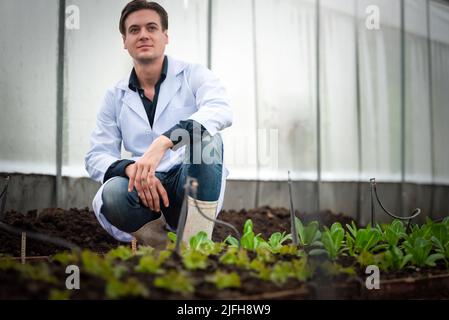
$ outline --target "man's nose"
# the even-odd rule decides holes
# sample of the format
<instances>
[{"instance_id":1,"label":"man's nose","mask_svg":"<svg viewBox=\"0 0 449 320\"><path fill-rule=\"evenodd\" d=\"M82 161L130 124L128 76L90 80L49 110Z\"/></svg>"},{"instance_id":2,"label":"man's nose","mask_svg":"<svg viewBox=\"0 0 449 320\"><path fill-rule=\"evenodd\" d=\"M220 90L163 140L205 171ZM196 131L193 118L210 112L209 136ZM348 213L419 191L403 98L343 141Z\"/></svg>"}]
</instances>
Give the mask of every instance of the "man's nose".
<instances>
[{"instance_id":1,"label":"man's nose","mask_svg":"<svg viewBox=\"0 0 449 320\"><path fill-rule=\"evenodd\" d=\"M145 40L149 38L149 34L148 30L145 29L147 28L142 28L139 35L139 40Z\"/></svg>"}]
</instances>

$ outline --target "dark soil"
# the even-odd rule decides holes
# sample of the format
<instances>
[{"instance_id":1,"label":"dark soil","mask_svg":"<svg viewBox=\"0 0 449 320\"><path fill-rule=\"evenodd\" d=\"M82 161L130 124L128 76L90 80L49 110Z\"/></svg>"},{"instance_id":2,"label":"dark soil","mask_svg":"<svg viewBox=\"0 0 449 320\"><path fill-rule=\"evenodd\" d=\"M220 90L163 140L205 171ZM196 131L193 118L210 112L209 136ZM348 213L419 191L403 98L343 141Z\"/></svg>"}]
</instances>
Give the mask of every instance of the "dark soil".
<instances>
[{"instance_id":1,"label":"dark soil","mask_svg":"<svg viewBox=\"0 0 449 320\"><path fill-rule=\"evenodd\" d=\"M277 285L271 282L257 279L248 271L222 265L217 260L211 262L206 270L195 271L190 273L195 286L195 293L184 295L156 288L152 284L155 276L140 274L132 271L137 261L129 260L129 272L149 289L149 299L405 299L449 299L449 277L443 263L436 268L412 269L401 272L381 275L381 290L367 290L364 283L366 276L363 269L357 268L358 277L340 275L334 278L322 277L318 272L313 280L306 283L291 279L282 285ZM104 253L120 244L102 229L92 211L73 209L66 211L59 209L48 209L41 212L31 211L25 215L15 212L6 213L6 223L17 228L63 238L82 248L86 248L99 253ZM53 275L60 279L60 284L54 285L22 278L15 270L0 272L0 299L47 299L52 288L65 291L65 282L66 276L64 266L56 264L49 264ZM261 233L265 239L275 231L290 233L289 211L285 209L264 207L247 211L223 211L218 218L236 226L242 232L244 222L248 219L252 219L255 233ZM72 292L71 299L105 299L105 280L88 275L81 270L82 290ZM210 273L218 267L225 271L238 271L243 285L240 289L218 290L211 284L204 281L206 275ZM337 221L343 225L351 223L351 219L340 214L325 211L317 214L307 214L295 213L306 223L315 219L322 225L328 226ZM0 255L20 256L20 237L0 230ZM52 255L66 248L28 239L27 256L43 256ZM213 236L214 241L222 241L231 231L220 225L216 225ZM180 268L181 262L171 259L165 263L167 268ZM341 261L344 266L356 265L352 258L346 257L346 261Z\"/></svg>"},{"instance_id":2,"label":"dark soil","mask_svg":"<svg viewBox=\"0 0 449 320\"><path fill-rule=\"evenodd\" d=\"M93 213L87 209L72 209L67 211L60 209L47 209L40 212L34 211L30 211L25 215L14 211L6 213L5 222L9 225L22 230L31 231L62 238L82 248L88 249L100 253L104 253L121 244L109 235L100 225ZM19 235L12 235L3 230L0 230L0 254L16 256L20 256L21 238ZM52 255L67 248L31 239L27 239L27 256L45 256Z\"/></svg>"},{"instance_id":3,"label":"dark soil","mask_svg":"<svg viewBox=\"0 0 449 320\"><path fill-rule=\"evenodd\" d=\"M251 219L253 222L253 229L256 234L261 233L264 239L268 239L271 234L275 232L284 232L289 233L291 232L290 211L283 208L278 208L262 207L257 209L253 209L248 211L244 210L236 211L232 210L226 211L222 211L218 217L219 219L232 224L241 232L242 232L244 224L247 219ZM330 226L336 222L340 222L344 226L351 223L353 219L342 214L336 214L329 211L320 211L322 212L309 214L296 212L296 216L304 223L308 223L315 220L319 222L320 226ZM222 241L233 232L229 228L219 224L216 224L213 235L213 241Z\"/></svg>"},{"instance_id":4,"label":"dark soil","mask_svg":"<svg viewBox=\"0 0 449 320\"><path fill-rule=\"evenodd\" d=\"M30 210L26 215L13 211L6 213L5 223L19 229L37 232L48 235L62 238L84 249L89 249L95 252L104 253L120 244L103 229L98 222L93 212L87 208L83 209L71 209L67 211L60 209L47 209L39 212ZM287 209L264 207L258 209L235 211L221 211L219 219L232 224L242 233L244 222L248 219L252 219L255 233L261 233L266 240L272 233L279 231L290 233L290 213ZM316 214L306 214L296 213L305 223L316 219L320 224L329 226L337 221L343 224L350 223L352 219L341 214L333 214L330 210ZM0 255L20 256L21 237L17 235L12 235L0 229ZM45 256L52 255L66 248L34 240L27 239L27 256ZM222 241L233 231L217 223L213 235L213 241Z\"/></svg>"}]
</instances>

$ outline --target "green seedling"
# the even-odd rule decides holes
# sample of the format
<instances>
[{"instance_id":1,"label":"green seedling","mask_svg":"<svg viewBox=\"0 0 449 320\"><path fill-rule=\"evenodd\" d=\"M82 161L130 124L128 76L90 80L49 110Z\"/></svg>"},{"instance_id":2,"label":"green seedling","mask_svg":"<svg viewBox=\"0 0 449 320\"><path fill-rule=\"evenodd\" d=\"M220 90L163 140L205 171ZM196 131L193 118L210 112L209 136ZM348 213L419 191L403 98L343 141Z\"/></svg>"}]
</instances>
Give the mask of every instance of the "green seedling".
<instances>
[{"instance_id":1,"label":"green seedling","mask_svg":"<svg viewBox=\"0 0 449 320\"><path fill-rule=\"evenodd\" d=\"M112 299L118 299L126 297L139 298L145 298L149 296L149 292L147 288L135 278L130 278L123 282L113 279L107 282L106 287L106 294L107 298Z\"/></svg>"},{"instance_id":2,"label":"green seedling","mask_svg":"<svg viewBox=\"0 0 449 320\"><path fill-rule=\"evenodd\" d=\"M322 237L321 239L324 247L328 255L331 260L335 261L337 258L344 250L343 243L344 245L344 236L345 232L343 228L340 223L334 223L330 228L324 227L325 231L322 233Z\"/></svg>"},{"instance_id":3,"label":"green seedling","mask_svg":"<svg viewBox=\"0 0 449 320\"><path fill-rule=\"evenodd\" d=\"M283 233L277 232L273 233L270 237L268 241L269 246L271 251L274 253L279 253L282 247L284 242L288 240L292 240L292 235L290 234L286 234L285 230Z\"/></svg>"},{"instance_id":4,"label":"green seedling","mask_svg":"<svg viewBox=\"0 0 449 320\"><path fill-rule=\"evenodd\" d=\"M235 288L239 288L241 287L241 283L240 276L235 272L228 273L218 270L212 275L206 277L206 281L213 283L218 289Z\"/></svg>"},{"instance_id":5,"label":"green seedling","mask_svg":"<svg viewBox=\"0 0 449 320\"><path fill-rule=\"evenodd\" d=\"M154 281L154 284L156 287L165 289L169 291L183 294L194 293L194 287L190 278L186 274L182 272L178 272L174 270L170 270L164 275L156 277Z\"/></svg>"},{"instance_id":6,"label":"green seedling","mask_svg":"<svg viewBox=\"0 0 449 320\"><path fill-rule=\"evenodd\" d=\"M298 240L300 245L305 248L312 246L322 246L322 243L320 241L321 237L321 233L319 230L319 225L317 221L311 221L308 225L304 225L299 218L295 217L295 223L298 236Z\"/></svg>"}]
</instances>

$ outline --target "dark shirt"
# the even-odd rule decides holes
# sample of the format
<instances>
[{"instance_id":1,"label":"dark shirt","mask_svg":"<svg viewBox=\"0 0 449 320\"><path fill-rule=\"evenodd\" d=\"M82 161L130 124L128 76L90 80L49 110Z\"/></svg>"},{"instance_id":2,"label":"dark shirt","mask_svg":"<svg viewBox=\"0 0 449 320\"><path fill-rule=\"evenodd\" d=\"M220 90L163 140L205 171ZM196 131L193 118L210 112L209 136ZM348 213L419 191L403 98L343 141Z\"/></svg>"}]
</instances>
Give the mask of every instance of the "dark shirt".
<instances>
[{"instance_id":1,"label":"dark shirt","mask_svg":"<svg viewBox=\"0 0 449 320\"><path fill-rule=\"evenodd\" d=\"M131 73L129 81L129 88L139 94L146 112L151 127L153 127L154 119L161 85L166 79L168 67L168 61L167 56L165 56L162 69L161 75L155 87L155 93L152 101L145 96L144 91L141 86L134 68ZM181 138L172 138L172 132L178 129L182 129L189 132L191 142L196 141L192 136L199 130L193 130L193 128L201 128L201 137L206 130L203 126L193 120L186 120L179 123L167 131L163 135L170 139L176 148L179 148L186 144ZM131 164L135 163L135 161L126 159L122 160L119 160L115 162L110 166L105 174L103 181L104 182L116 176L127 177L126 172L126 167Z\"/></svg>"},{"instance_id":2,"label":"dark shirt","mask_svg":"<svg viewBox=\"0 0 449 320\"><path fill-rule=\"evenodd\" d=\"M168 60L166 56L165 56L160 77L158 81L155 86L155 91L153 101L149 100L145 95L144 91L141 87L135 69L132 70L129 81L129 88L134 91L138 93L141 99L148 117L149 122L151 127L153 127L153 125L156 109L159 94L161 85L165 80L167 75L168 65Z\"/></svg>"}]
</instances>

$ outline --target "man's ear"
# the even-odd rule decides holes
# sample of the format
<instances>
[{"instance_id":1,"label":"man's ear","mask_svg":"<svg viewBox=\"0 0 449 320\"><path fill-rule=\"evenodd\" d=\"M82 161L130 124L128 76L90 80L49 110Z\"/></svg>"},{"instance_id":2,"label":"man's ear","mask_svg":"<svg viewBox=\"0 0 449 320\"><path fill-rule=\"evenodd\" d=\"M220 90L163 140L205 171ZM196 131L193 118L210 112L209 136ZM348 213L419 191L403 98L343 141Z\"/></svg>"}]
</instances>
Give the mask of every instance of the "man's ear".
<instances>
[{"instance_id":1,"label":"man's ear","mask_svg":"<svg viewBox=\"0 0 449 320\"><path fill-rule=\"evenodd\" d=\"M169 37L167 29L166 31L164 31L165 36L166 40L165 43L166 45L169 44Z\"/></svg>"},{"instance_id":2,"label":"man's ear","mask_svg":"<svg viewBox=\"0 0 449 320\"><path fill-rule=\"evenodd\" d=\"M127 49L126 44L126 36L124 35L122 35L122 37L124 49Z\"/></svg>"}]
</instances>

